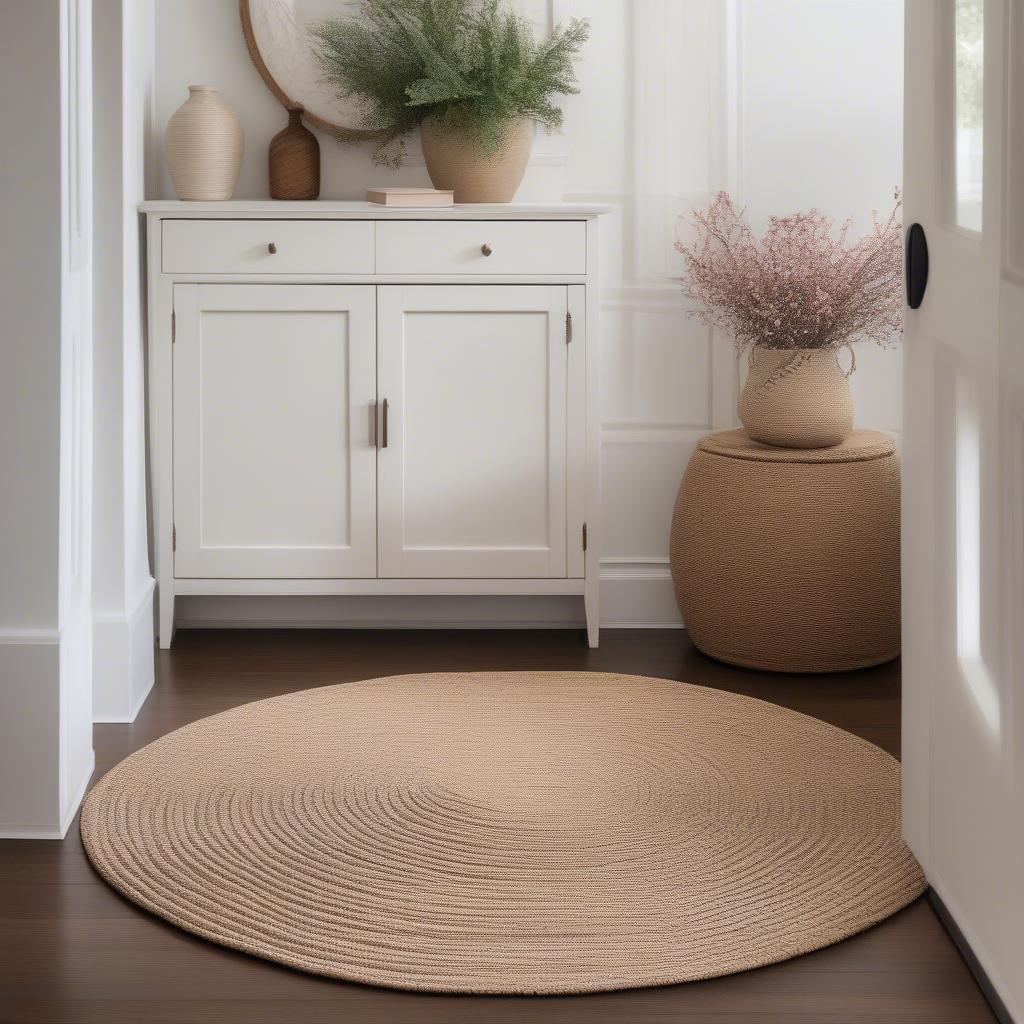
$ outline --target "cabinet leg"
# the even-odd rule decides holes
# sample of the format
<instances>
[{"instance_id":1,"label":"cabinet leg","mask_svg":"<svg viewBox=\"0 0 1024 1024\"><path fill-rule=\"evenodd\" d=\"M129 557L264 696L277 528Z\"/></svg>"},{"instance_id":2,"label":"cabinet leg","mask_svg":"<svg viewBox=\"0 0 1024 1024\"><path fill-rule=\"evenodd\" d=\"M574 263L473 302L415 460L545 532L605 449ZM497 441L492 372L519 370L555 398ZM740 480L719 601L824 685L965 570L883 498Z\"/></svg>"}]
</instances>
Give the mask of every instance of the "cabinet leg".
<instances>
[{"instance_id":1,"label":"cabinet leg","mask_svg":"<svg viewBox=\"0 0 1024 1024\"><path fill-rule=\"evenodd\" d=\"M589 580L585 588L584 598L588 646L593 649L599 647L599 625L600 621L599 610L599 593L597 580L592 583Z\"/></svg>"},{"instance_id":2,"label":"cabinet leg","mask_svg":"<svg viewBox=\"0 0 1024 1024\"><path fill-rule=\"evenodd\" d=\"M171 588L161 584L158 588L157 596L158 602L158 628L159 648L164 649L170 648L172 642L174 630L174 615L175 595Z\"/></svg>"}]
</instances>

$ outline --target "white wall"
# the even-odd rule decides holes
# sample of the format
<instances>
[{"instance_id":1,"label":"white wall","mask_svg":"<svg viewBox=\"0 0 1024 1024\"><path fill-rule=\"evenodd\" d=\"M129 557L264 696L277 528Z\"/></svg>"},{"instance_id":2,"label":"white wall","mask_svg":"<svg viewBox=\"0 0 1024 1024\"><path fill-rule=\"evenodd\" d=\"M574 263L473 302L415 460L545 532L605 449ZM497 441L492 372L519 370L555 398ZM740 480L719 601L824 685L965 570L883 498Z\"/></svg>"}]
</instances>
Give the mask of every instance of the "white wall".
<instances>
[{"instance_id":1,"label":"white wall","mask_svg":"<svg viewBox=\"0 0 1024 1024\"><path fill-rule=\"evenodd\" d=\"M814 204L840 218L853 213L861 225L872 207L886 208L893 186L899 183L903 0L545 0L554 17L589 17L594 32L578 71L584 92L566 102L565 136L540 139L520 199L601 200L614 208L602 224L604 282L602 343L605 501L602 599L604 624L679 624L667 567L667 541L671 509L682 470L700 434L733 425L739 373L730 345L689 319L678 289L679 259L673 249L677 215L725 187L749 204L754 221ZM238 196L267 196L266 149L286 118L253 66L242 41L236 0L157 0L157 129L186 98L189 83L214 83L243 121L247 142ZM372 167L369 146L343 147L321 134L323 198L359 198L370 183L429 183L412 145L412 164L396 174ZM861 348L854 388L859 424L899 429L899 355ZM180 601L180 620L281 621L289 612L278 603ZM350 602L288 603L295 616L338 622L353 614ZM483 613L497 621L509 612L497 603ZM161 194L174 198L166 171ZM530 622L549 613L521 613ZM403 619L405 609L383 613Z\"/></svg>"},{"instance_id":2,"label":"white wall","mask_svg":"<svg viewBox=\"0 0 1024 1024\"><path fill-rule=\"evenodd\" d=\"M4 429L0 431L0 464L5 494L0 510L4 586L0 587L0 620L7 628L44 629L54 626L58 609L58 468L60 425L59 412L61 183L60 88L56 44L58 10L55 4L40 5L38 12L28 2L15 4L5 15L6 27L0 38L0 88L5 96L33 95L33 104L4 102L3 130L26 146L26 158L0 160L0 182L5 230L17 243L0 247L0 299L3 305L4 371L0 376L0 408L4 416ZM26 53L36 56L31 62L20 59Z\"/></svg>"},{"instance_id":3,"label":"white wall","mask_svg":"<svg viewBox=\"0 0 1024 1024\"><path fill-rule=\"evenodd\" d=\"M155 12L153 0L94 0L95 136L94 419L96 457L94 461L94 720L131 722L154 681L153 581L149 569L146 518L144 348L145 289L141 263L143 223L136 205L159 188L159 155L154 143Z\"/></svg>"},{"instance_id":4,"label":"white wall","mask_svg":"<svg viewBox=\"0 0 1024 1024\"><path fill-rule=\"evenodd\" d=\"M0 374L0 478L5 486L0 506L0 779L0 836L63 836L76 809L93 768L91 708L91 240L90 5L84 0L17 0L4 5L0 50L0 133L17 144L0 162L0 211L9 242L0 255L0 307L3 311L4 372Z\"/></svg>"},{"instance_id":5,"label":"white wall","mask_svg":"<svg viewBox=\"0 0 1024 1024\"><path fill-rule=\"evenodd\" d=\"M885 217L892 208L894 190L902 183L903 0L747 0L742 6L741 140L737 159L738 190L749 206L754 222L761 225L770 213L816 206L840 221L853 214L855 229L867 230L872 208ZM898 347L885 350L871 344L857 347L858 370L851 379L859 426L872 426L898 433L901 425L901 354Z\"/></svg>"},{"instance_id":6,"label":"white wall","mask_svg":"<svg viewBox=\"0 0 1024 1024\"><path fill-rule=\"evenodd\" d=\"M59 12L55 4L34 6L24 1L5 11L5 31L0 34L0 88L5 96L33 95L34 104L4 102L0 119L7 137L21 140L23 159L0 161L0 190L5 228L19 244L0 247L0 303L5 311L3 329L4 371L0 376L0 477L4 482L4 499L0 504L0 702L0 779L22 781L0 791L0 834L37 829L41 819L52 818L53 795L59 786L59 759L53 737L54 721L59 717L58 574L60 403L60 243L61 239L60 174L60 90L57 39ZM27 52L36 58L25 63L20 57Z\"/></svg>"}]
</instances>

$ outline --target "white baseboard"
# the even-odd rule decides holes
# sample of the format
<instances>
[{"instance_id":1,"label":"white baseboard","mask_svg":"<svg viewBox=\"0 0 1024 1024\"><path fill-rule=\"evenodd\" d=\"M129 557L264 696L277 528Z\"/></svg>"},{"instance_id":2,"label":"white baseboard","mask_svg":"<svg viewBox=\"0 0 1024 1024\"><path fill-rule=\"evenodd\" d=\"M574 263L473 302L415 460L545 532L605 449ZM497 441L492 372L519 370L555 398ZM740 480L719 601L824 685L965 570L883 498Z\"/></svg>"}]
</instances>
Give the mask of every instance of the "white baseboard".
<instances>
[{"instance_id":1,"label":"white baseboard","mask_svg":"<svg viewBox=\"0 0 1024 1024\"><path fill-rule=\"evenodd\" d=\"M60 643L60 633L58 629L12 628L0 627L0 646L54 646Z\"/></svg>"},{"instance_id":2,"label":"white baseboard","mask_svg":"<svg viewBox=\"0 0 1024 1024\"><path fill-rule=\"evenodd\" d=\"M97 612L94 616L93 673L93 722L133 722L152 687L154 682L154 643L153 600L155 581L148 576L132 604L125 612Z\"/></svg>"},{"instance_id":3,"label":"white baseboard","mask_svg":"<svg viewBox=\"0 0 1024 1024\"><path fill-rule=\"evenodd\" d=\"M667 559L653 559L645 561L621 559L606 559L601 564L601 626L611 628L665 628L682 629L683 625L676 602L669 566Z\"/></svg>"},{"instance_id":4,"label":"white baseboard","mask_svg":"<svg viewBox=\"0 0 1024 1024\"><path fill-rule=\"evenodd\" d=\"M61 822L59 836L53 838L63 839L77 814L95 770L96 763L95 752L91 750L91 755L83 774L72 793Z\"/></svg>"},{"instance_id":5,"label":"white baseboard","mask_svg":"<svg viewBox=\"0 0 1024 1024\"><path fill-rule=\"evenodd\" d=\"M95 756L94 752L87 767L87 771L79 781L75 790L72 794L59 826L57 830L10 829L0 828L0 839L35 839L58 840L64 839L74 819L77 814L95 770Z\"/></svg>"},{"instance_id":6,"label":"white baseboard","mask_svg":"<svg viewBox=\"0 0 1024 1024\"><path fill-rule=\"evenodd\" d=\"M585 626L582 597L570 596L433 596L429 597L385 596L362 597L338 596L236 597L221 596L182 596L177 599L176 622L181 628L258 628L475 629L503 628L524 629L577 629ZM601 564L601 626L611 628L682 628L667 560L609 560Z\"/></svg>"},{"instance_id":7,"label":"white baseboard","mask_svg":"<svg viewBox=\"0 0 1024 1024\"><path fill-rule=\"evenodd\" d=\"M3 629L0 641L0 838L62 838L78 809L94 769L91 704L92 622L88 601L77 602L57 631Z\"/></svg>"}]
</instances>

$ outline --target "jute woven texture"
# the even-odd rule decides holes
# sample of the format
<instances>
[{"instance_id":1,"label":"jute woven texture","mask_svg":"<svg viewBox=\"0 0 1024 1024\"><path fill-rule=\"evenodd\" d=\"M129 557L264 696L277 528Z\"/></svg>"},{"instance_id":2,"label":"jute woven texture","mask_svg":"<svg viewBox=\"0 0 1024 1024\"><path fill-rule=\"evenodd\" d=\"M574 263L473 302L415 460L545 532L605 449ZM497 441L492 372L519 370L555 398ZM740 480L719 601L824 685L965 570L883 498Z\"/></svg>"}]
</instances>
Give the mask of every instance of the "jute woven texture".
<instances>
[{"instance_id":1,"label":"jute woven texture","mask_svg":"<svg viewBox=\"0 0 1024 1024\"><path fill-rule=\"evenodd\" d=\"M752 361L738 406L739 417L749 435L766 444L801 449L838 445L850 436L853 424L853 405L848 381L839 366L837 354L834 350L779 350L756 347L752 350Z\"/></svg>"},{"instance_id":2,"label":"jute woven texture","mask_svg":"<svg viewBox=\"0 0 1024 1024\"><path fill-rule=\"evenodd\" d=\"M922 872L900 837L900 767L886 752L824 723L752 698L665 680L591 673L509 672L402 676L314 689L242 706L178 730L133 754L104 777L86 800L81 825L86 852L101 875L128 898L179 926L216 942L314 973L397 988L478 993L565 993L657 985L714 976L771 963L835 942L895 912L923 892Z\"/></svg>"},{"instance_id":3,"label":"jute woven texture","mask_svg":"<svg viewBox=\"0 0 1024 1024\"><path fill-rule=\"evenodd\" d=\"M458 136L438 131L432 119L428 118L421 123L421 142L427 170L435 189L454 191L454 203L508 203L513 200L525 174L534 140L535 124L531 119L520 119L510 130L505 143L498 153L490 157L480 156L472 142Z\"/></svg>"},{"instance_id":4,"label":"jute woven texture","mask_svg":"<svg viewBox=\"0 0 1024 1024\"><path fill-rule=\"evenodd\" d=\"M680 485L671 527L670 558L677 601L691 639L700 650L720 660L747 667L789 672L826 672L856 669L896 658L900 645L900 470L892 439L877 431L857 430L835 447L803 450L767 447L736 430L704 436L692 457Z\"/></svg>"}]
</instances>

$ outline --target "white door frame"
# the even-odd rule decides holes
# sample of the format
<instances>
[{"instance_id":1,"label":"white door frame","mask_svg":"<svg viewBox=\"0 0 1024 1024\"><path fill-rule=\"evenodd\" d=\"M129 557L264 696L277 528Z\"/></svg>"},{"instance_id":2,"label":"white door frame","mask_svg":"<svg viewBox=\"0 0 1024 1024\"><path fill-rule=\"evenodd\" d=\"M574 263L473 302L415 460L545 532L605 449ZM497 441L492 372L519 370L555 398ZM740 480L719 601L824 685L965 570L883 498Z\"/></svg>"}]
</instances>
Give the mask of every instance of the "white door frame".
<instances>
[{"instance_id":1,"label":"white door frame","mask_svg":"<svg viewBox=\"0 0 1024 1024\"><path fill-rule=\"evenodd\" d=\"M970 12L953 0L906 0L905 221L922 225L928 237L930 276L921 309L906 311L904 365L903 607L903 783L904 835L998 995L1017 1020L1024 1017L1024 739L1024 289L1024 220L1009 216L1024 203L1024 89L1024 6L1020 0L984 0L981 215L977 220L977 189L957 186L971 181L968 140L979 136L973 117L957 116L956 40L967 40Z\"/></svg>"}]
</instances>

